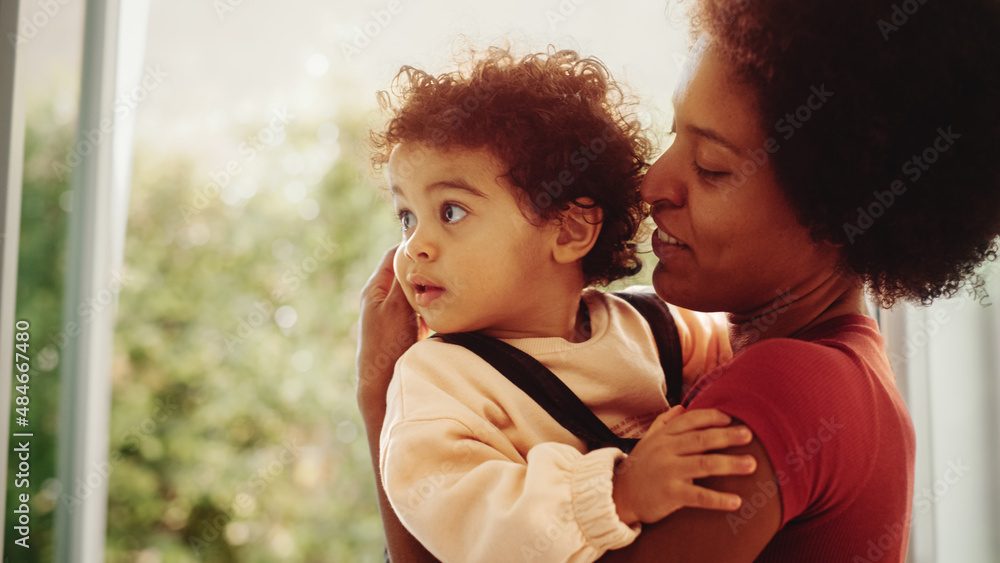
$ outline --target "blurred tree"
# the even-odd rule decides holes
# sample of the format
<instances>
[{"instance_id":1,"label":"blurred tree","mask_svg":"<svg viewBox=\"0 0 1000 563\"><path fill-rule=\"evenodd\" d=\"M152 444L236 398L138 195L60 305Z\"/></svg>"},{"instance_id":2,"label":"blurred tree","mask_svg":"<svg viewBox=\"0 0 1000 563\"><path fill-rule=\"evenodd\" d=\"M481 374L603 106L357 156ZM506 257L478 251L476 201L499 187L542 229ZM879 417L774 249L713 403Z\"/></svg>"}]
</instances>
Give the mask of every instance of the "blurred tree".
<instances>
[{"instance_id":1,"label":"blurred tree","mask_svg":"<svg viewBox=\"0 0 1000 563\"><path fill-rule=\"evenodd\" d=\"M380 561L382 541L366 447L354 401L353 363L358 292L378 257L398 237L391 209L377 197L358 138L366 131L360 120L323 124L325 145L317 135L320 124L290 124L282 141L258 146L258 153L238 159L239 173L197 178L190 164L142 147L136 159L126 252L125 286L119 303L114 374L108 549L110 561ZM330 126L340 131L331 144ZM322 181L310 187L309 176Z\"/></svg>"},{"instance_id":2,"label":"blurred tree","mask_svg":"<svg viewBox=\"0 0 1000 563\"><path fill-rule=\"evenodd\" d=\"M32 126L26 130L16 317L30 322L29 426L21 427L14 424L16 413L11 406L11 432L31 432L29 485L24 488L16 487L13 477L17 472L18 460L12 449L18 445L12 437L8 453L7 526L5 537L5 559L27 562L51 561L53 554L55 504L60 490L55 479L59 405L58 362L67 223L65 208L72 204L68 201L69 177L61 176L50 164L64 159L66 147L72 146L72 128L59 124L51 106L40 105L33 108L27 121ZM18 496L24 493L30 495L29 550L13 544L20 535L13 530L13 509L19 506Z\"/></svg>"},{"instance_id":3,"label":"blurred tree","mask_svg":"<svg viewBox=\"0 0 1000 563\"><path fill-rule=\"evenodd\" d=\"M119 295L113 373L107 552L109 561L381 561L382 541L367 450L355 405L353 365L358 291L384 249L396 242L396 227L391 208L377 197L359 141L365 125L356 120L325 124L320 138L317 124L290 124L278 141L262 146L220 192L198 199L210 178L198 178L191 160L142 147L137 151L121 291ZM91 493L92 485L76 483L60 489L54 477L57 440L59 335L69 178L61 178L49 163L63 161L72 139L72 125L59 125L48 110L32 114L27 136L17 315L32 322L31 426L23 430L33 431L31 488L32 520L30 550L13 547L14 534L7 532L6 554L17 561L52 561L54 506ZM8 515L19 491L8 486ZM282 166L289 159L304 166Z\"/></svg>"}]
</instances>

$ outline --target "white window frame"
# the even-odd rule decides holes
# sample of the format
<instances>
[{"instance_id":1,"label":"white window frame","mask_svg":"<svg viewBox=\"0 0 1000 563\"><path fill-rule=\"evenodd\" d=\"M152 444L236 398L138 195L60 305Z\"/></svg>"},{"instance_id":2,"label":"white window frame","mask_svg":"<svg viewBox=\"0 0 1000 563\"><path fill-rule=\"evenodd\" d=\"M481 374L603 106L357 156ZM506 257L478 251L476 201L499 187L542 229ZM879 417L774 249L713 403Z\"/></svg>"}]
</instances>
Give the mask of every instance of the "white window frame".
<instances>
[{"instance_id":1,"label":"white window frame","mask_svg":"<svg viewBox=\"0 0 1000 563\"><path fill-rule=\"evenodd\" d=\"M0 485L0 498L6 499L7 487L6 469L8 461L13 363L16 290L20 225L22 178L24 154L25 119L22 81L20 77L23 69L17 44L9 42L7 37L16 36L19 19L19 0L0 0L0 87L0 183L3 195L0 199L0 282L0 452L5 477ZM6 509L0 516L0 545L4 545L4 534L6 530Z\"/></svg>"},{"instance_id":2,"label":"white window frame","mask_svg":"<svg viewBox=\"0 0 1000 563\"><path fill-rule=\"evenodd\" d=\"M69 215L66 276L62 323L68 338L61 355L58 472L62 488L56 512L56 560L62 562L104 561L105 556L111 375L115 307L105 307L86 319L85 327L78 317L79 307L112 286L114 273L121 272L133 150L133 116L115 117L115 102L141 79L150 0L90 0L86 1L81 93L76 143L91 143L72 175L72 211ZM17 37L19 21L19 0L0 0L0 37L7 45L0 46L0 176L4 191L0 211L3 236L0 259L0 340L0 443L5 470L9 449L13 343L25 127L22 69L17 42L6 41L8 37ZM75 497L78 482L86 485L88 494ZM0 517L0 546L6 529L5 515ZM7 474L0 489L6 499ZM95 141L94 131L102 131L100 140Z\"/></svg>"}]
</instances>

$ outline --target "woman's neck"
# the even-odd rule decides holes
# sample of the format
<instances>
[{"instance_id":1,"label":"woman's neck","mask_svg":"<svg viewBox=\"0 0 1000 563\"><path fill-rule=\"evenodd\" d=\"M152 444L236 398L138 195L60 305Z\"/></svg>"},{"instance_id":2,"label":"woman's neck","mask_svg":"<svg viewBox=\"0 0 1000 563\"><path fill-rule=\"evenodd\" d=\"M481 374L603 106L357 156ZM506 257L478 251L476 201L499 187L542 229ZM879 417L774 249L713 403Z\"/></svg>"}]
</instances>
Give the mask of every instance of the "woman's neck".
<instances>
[{"instance_id":1,"label":"woman's neck","mask_svg":"<svg viewBox=\"0 0 1000 563\"><path fill-rule=\"evenodd\" d=\"M734 353L755 342L770 338L792 338L826 321L839 316L851 314L867 314L863 286L854 276L831 275L825 278L808 280L777 295L775 299L749 311L728 314L730 326L730 340Z\"/></svg>"}]
</instances>

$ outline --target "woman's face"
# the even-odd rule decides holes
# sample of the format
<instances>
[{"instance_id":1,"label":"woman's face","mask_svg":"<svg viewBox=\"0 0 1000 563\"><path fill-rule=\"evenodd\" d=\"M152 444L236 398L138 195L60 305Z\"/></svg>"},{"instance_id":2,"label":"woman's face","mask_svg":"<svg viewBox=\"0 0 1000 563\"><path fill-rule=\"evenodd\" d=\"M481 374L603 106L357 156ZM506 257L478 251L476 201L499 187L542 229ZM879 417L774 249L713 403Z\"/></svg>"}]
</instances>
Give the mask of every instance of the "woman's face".
<instances>
[{"instance_id":1,"label":"woman's face","mask_svg":"<svg viewBox=\"0 0 1000 563\"><path fill-rule=\"evenodd\" d=\"M838 260L837 249L830 245L812 243L807 230L798 223L793 210L775 180L771 160L783 144L795 141L762 129L753 91L731 77L727 61L716 53L704 36L694 49L674 97L676 135L670 148L652 165L642 183L642 197L650 204L657 229L653 236L653 250L659 261L652 278L657 292L666 301L695 310L751 314L778 301L795 300L822 278L830 276ZM803 91L804 99L812 93Z\"/></svg>"}]
</instances>

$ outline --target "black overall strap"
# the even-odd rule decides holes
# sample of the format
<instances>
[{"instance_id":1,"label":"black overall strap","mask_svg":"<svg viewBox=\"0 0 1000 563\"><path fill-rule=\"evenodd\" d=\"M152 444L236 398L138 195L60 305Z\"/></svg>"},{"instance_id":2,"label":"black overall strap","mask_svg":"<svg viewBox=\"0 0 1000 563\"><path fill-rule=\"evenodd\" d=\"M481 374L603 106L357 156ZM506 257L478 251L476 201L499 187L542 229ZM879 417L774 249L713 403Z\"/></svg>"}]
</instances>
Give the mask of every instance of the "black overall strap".
<instances>
[{"instance_id":1,"label":"black overall strap","mask_svg":"<svg viewBox=\"0 0 1000 563\"><path fill-rule=\"evenodd\" d=\"M445 342L462 346L478 355L523 391L565 428L585 442L589 451L612 446L629 453L638 440L618 437L557 377L536 359L511 345L497 339L477 333L468 332L434 335Z\"/></svg>"},{"instance_id":2,"label":"black overall strap","mask_svg":"<svg viewBox=\"0 0 1000 563\"><path fill-rule=\"evenodd\" d=\"M680 404L683 397L683 357L679 335L675 322L666 303L654 294L646 293L622 292L616 292L612 294L626 301L644 317L651 328L657 348L662 368L665 376L668 402L671 406Z\"/></svg>"}]
</instances>

